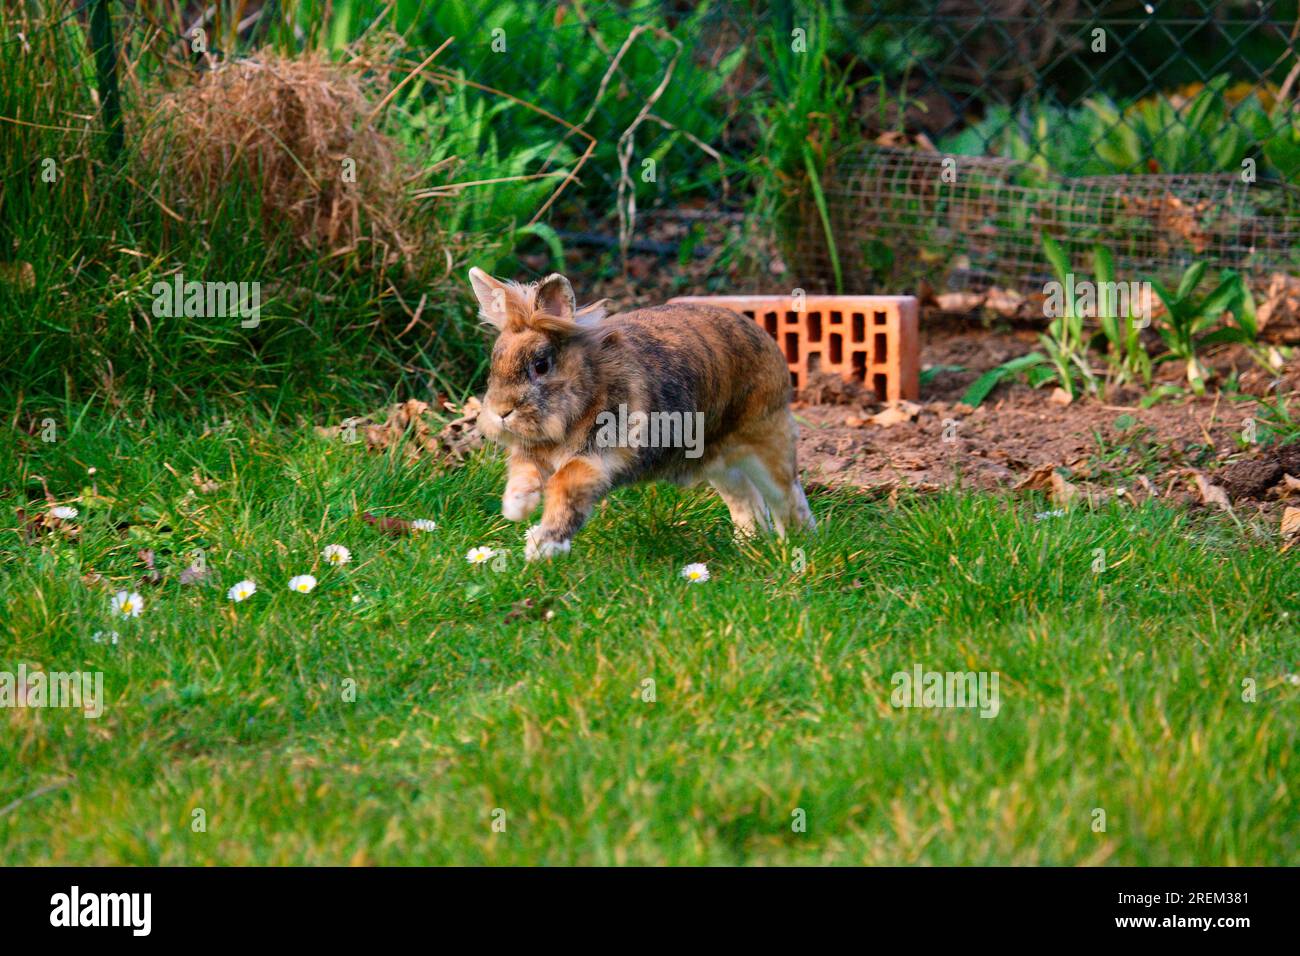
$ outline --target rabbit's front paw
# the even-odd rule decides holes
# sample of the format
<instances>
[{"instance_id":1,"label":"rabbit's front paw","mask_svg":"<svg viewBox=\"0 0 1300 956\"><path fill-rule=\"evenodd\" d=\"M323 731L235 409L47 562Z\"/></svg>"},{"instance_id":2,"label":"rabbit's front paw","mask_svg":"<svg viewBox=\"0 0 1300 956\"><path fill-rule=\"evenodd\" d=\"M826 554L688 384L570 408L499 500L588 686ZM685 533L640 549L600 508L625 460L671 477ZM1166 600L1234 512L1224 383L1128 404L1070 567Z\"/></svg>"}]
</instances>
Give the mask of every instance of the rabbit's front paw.
<instances>
[{"instance_id":1,"label":"rabbit's front paw","mask_svg":"<svg viewBox=\"0 0 1300 956\"><path fill-rule=\"evenodd\" d=\"M541 499L539 492L526 490L514 490L508 487L502 499L502 515L509 521L523 521L536 509Z\"/></svg>"},{"instance_id":2,"label":"rabbit's front paw","mask_svg":"<svg viewBox=\"0 0 1300 956\"><path fill-rule=\"evenodd\" d=\"M543 559L548 559L555 556L569 553L571 545L570 538L559 539L548 537L544 528L540 525L536 525L528 529L525 538L525 560L532 561Z\"/></svg>"}]
</instances>

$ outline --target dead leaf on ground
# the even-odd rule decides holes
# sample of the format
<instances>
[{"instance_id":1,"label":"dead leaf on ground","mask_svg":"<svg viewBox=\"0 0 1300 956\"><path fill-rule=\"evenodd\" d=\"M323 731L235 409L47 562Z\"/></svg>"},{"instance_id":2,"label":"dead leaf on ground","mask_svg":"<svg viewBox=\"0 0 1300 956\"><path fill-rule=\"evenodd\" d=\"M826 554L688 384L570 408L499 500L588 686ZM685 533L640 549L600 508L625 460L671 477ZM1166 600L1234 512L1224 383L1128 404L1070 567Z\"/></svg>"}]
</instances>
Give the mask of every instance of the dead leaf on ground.
<instances>
[{"instance_id":1,"label":"dead leaf on ground","mask_svg":"<svg viewBox=\"0 0 1300 956\"><path fill-rule=\"evenodd\" d=\"M1013 290L994 286L989 289L985 297L984 305L988 309L1004 317L1018 317L1026 303L1026 297Z\"/></svg>"},{"instance_id":2,"label":"dead leaf on ground","mask_svg":"<svg viewBox=\"0 0 1300 956\"><path fill-rule=\"evenodd\" d=\"M1286 543L1281 549L1285 552L1292 547L1300 534L1300 508L1287 506L1284 510L1281 521L1280 532Z\"/></svg>"},{"instance_id":3,"label":"dead leaf on ground","mask_svg":"<svg viewBox=\"0 0 1300 956\"><path fill-rule=\"evenodd\" d=\"M879 145L890 148L901 149L915 149L931 153L938 152L937 148L931 139L923 132L907 132L896 130L886 130L877 136L875 142Z\"/></svg>"},{"instance_id":4,"label":"dead leaf on ground","mask_svg":"<svg viewBox=\"0 0 1300 956\"><path fill-rule=\"evenodd\" d=\"M1202 504L1209 506L1213 505L1227 511L1231 511L1231 504L1228 495L1224 488L1209 481L1199 472L1194 475L1195 482Z\"/></svg>"},{"instance_id":5,"label":"dead leaf on ground","mask_svg":"<svg viewBox=\"0 0 1300 956\"><path fill-rule=\"evenodd\" d=\"M539 602L529 596L514 603L511 610L504 617L504 622L509 623L522 618L543 618L546 614L546 605L550 603L546 600Z\"/></svg>"},{"instance_id":6,"label":"dead leaf on ground","mask_svg":"<svg viewBox=\"0 0 1300 956\"><path fill-rule=\"evenodd\" d=\"M1291 342L1300 340L1300 276L1295 277L1279 272L1271 275L1269 283L1257 308L1257 326L1262 338L1271 341Z\"/></svg>"},{"instance_id":7,"label":"dead leaf on ground","mask_svg":"<svg viewBox=\"0 0 1300 956\"><path fill-rule=\"evenodd\" d=\"M203 493L210 493L219 489L220 485L216 480L202 476L196 469L190 476L191 481L198 490Z\"/></svg>"},{"instance_id":8,"label":"dead leaf on ground","mask_svg":"<svg viewBox=\"0 0 1300 956\"><path fill-rule=\"evenodd\" d=\"M17 261L15 262L0 262L0 280L17 288L21 291L30 291L35 288L36 282L35 270L32 263L25 261Z\"/></svg>"},{"instance_id":9,"label":"dead leaf on ground","mask_svg":"<svg viewBox=\"0 0 1300 956\"><path fill-rule=\"evenodd\" d=\"M1015 491L1051 491L1051 477L1055 472L1057 465L1049 463L1037 467L1013 487Z\"/></svg>"},{"instance_id":10,"label":"dead leaf on ground","mask_svg":"<svg viewBox=\"0 0 1300 956\"><path fill-rule=\"evenodd\" d=\"M881 427L890 427L894 425L912 421L917 418L922 409L920 404L905 400L891 404L869 419L872 423Z\"/></svg>"},{"instance_id":11,"label":"dead leaf on ground","mask_svg":"<svg viewBox=\"0 0 1300 956\"><path fill-rule=\"evenodd\" d=\"M395 517L377 516L369 512L365 512L360 516L364 522L373 526L378 530L395 537L416 533L416 529L412 521Z\"/></svg>"},{"instance_id":12,"label":"dead leaf on ground","mask_svg":"<svg viewBox=\"0 0 1300 956\"><path fill-rule=\"evenodd\" d=\"M953 292L936 295L934 300L938 309L943 312L964 313L972 312L981 307L985 303L986 297L984 293L966 292Z\"/></svg>"},{"instance_id":13,"label":"dead leaf on ground","mask_svg":"<svg viewBox=\"0 0 1300 956\"><path fill-rule=\"evenodd\" d=\"M1096 496L1067 480L1058 470L1059 466L1049 463L1038 467L1014 486L1014 491L1040 491L1047 492L1052 503L1059 506L1066 506L1081 498L1092 504Z\"/></svg>"},{"instance_id":14,"label":"dead leaf on ground","mask_svg":"<svg viewBox=\"0 0 1300 956\"><path fill-rule=\"evenodd\" d=\"M1201 224L1206 213L1211 207L1210 200L1201 200L1194 203L1186 202L1171 192L1167 192L1164 196L1150 199L1125 195L1121 197L1123 205L1156 222L1158 247L1163 252L1178 246L1177 239L1182 238L1198 255L1209 246L1210 237Z\"/></svg>"},{"instance_id":15,"label":"dead leaf on ground","mask_svg":"<svg viewBox=\"0 0 1300 956\"><path fill-rule=\"evenodd\" d=\"M1300 508L1294 507L1286 507L1284 510L1281 523L1281 533L1288 537L1300 533Z\"/></svg>"},{"instance_id":16,"label":"dead leaf on ground","mask_svg":"<svg viewBox=\"0 0 1300 956\"><path fill-rule=\"evenodd\" d=\"M142 584L157 585L162 582L162 574L155 567L155 552L151 549L142 549L137 554L138 563L144 566L145 572L141 577Z\"/></svg>"}]
</instances>

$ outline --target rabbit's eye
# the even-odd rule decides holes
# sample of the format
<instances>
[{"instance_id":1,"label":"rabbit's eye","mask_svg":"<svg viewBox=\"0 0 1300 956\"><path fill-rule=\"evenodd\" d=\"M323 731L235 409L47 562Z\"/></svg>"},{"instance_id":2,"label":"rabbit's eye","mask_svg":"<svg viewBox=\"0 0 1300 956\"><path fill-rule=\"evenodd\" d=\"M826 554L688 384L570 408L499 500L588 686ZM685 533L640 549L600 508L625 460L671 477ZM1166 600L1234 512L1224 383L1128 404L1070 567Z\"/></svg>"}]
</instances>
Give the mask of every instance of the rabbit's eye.
<instances>
[{"instance_id":1,"label":"rabbit's eye","mask_svg":"<svg viewBox=\"0 0 1300 956\"><path fill-rule=\"evenodd\" d=\"M551 355L547 351L534 358L529 368L530 376L535 380L544 376L550 372L552 365Z\"/></svg>"}]
</instances>

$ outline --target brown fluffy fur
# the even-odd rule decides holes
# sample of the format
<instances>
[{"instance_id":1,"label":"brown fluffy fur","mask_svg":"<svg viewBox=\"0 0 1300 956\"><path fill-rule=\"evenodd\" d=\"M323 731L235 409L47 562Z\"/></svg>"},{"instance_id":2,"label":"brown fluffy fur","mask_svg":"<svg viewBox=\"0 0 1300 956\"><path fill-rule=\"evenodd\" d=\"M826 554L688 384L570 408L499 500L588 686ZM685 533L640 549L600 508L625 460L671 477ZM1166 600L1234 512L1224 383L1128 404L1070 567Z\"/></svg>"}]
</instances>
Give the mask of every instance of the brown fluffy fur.
<instances>
[{"instance_id":1,"label":"brown fluffy fur","mask_svg":"<svg viewBox=\"0 0 1300 956\"><path fill-rule=\"evenodd\" d=\"M798 477L788 367L775 343L754 323L729 310L693 305L669 305L606 316L603 303L578 310L569 281L556 273L532 285L501 282L474 268L469 275L485 322L497 329L488 388L478 424L486 435L511 449L502 513L512 520L525 520L544 499L543 518L526 535L526 555L530 560L569 551L570 541L602 496L613 487L639 480L709 481L727 505L739 533L814 526ZM618 416L620 406L631 413L701 413L702 433L699 457L691 457L686 447L610 447L601 439L602 411Z\"/></svg>"}]
</instances>

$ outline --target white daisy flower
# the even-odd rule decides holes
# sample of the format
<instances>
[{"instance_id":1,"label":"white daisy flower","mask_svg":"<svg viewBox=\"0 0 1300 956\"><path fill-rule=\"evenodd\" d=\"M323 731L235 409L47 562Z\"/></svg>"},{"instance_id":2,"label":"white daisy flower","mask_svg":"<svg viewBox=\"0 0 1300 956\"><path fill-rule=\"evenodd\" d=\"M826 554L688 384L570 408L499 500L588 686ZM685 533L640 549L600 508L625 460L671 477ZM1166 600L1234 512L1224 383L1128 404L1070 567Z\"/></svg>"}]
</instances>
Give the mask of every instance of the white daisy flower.
<instances>
[{"instance_id":1,"label":"white daisy flower","mask_svg":"<svg viewBox=\"0 0 1300 956\"><path fill-rule=\"evenodd\" d=\"M710 574L706 565L702 563L692 563L684 567L681 572L681 576L692 583L700 583L707 582L710 578Z\"/></svg>"},{"instance_id":2,"label":"white daisy flower","mask_svg":"<svg viewBox=\"0 0 1300 956\"><path fill-rule=\"evenodd\" d=\"M308 574L306 575L299 575L291 578L288 584L290 590L302 593L309 593L317 586L317 579L313 576Z\"/></svg>"},{"instance_id":3,"label":"white daisy flower","mask_svg":"<svg viewBox=\"0 0 1300 956\"><path fill-rule=\"evenodd\" d=\"M486 546L479 546L469 550L466 555L466 560L472 564L481 564L486 562L492 558L494 554L494 550Z\"/></svg>"},{"instance_id":4,"label":"white daisy flower","mask_svg":"<svg viewBox=\"0 0 1300 956\"><path fill-rule=\"evenodd\" d=\"M118 591L112 599L112 609L124 617L138 617L143 611L143 600L138 592Z\"/></svg>"},{"instance_id":5,"label":"white daisy flower","mask_svg":"<svg viewBox=\"0 0 1300 956\"><path fill-rule=\"evenodd\" d=\"M54 517L63 520L71 520L76 518L79 514L78 509L70 506L56 506L50 509L50 514Z\"/></svg>"},{"instance_id":6,"label":"white daisy flower","mask_svg":"<svg viewBox=\"0 0 1300 956\"><path fill-rule=\"evenodd\" d=\"M353 604L359 603L362 599L360 594L354 594L351 600Z\"/></svg>"},{"instance_id":7,"label":"white daisy flower","mask_svg":"<svg viewBox=\"0 0 1300 956\"><path fill-rule=\"evenodd\" d=\"M350 561L351 557L349 549L341 545L335 544L330 544L325 547L321 553L328 563L338 566L344 565Z\"/></svg>"},{"instance_id":8,"label":"white daisy flower","mask_svg":"<svg viewBox=\"0 0 1300 956\"><path fill-rule=\"evenodd\" d=\"M1284 682L1292 686L1300 686L1300 675L1294 674L1288 674L1283 677Z\"/></svg>"},{"instance_id":9,"label":"white daisy flower","mask_svg":"<svg viewBox=\"0 0 1300 956\"><path fill-rule=\"evenodd\" d=\"M115 631L97 631L92 635L91 640L96 643L107 643L115 645L119 642L119 634Z\"/></svg>"},{"instance_id":10,"label":"white daisy flower","mask_svg":"<svg viewBox=\"0 0 1300 956\"><path fill-rule=\"evenodd\" d=\"M254 581L245 579L232 586L227 592L229 600L236 602L241 602L253 595L256 591L257 587Z\"/></svg>"},{"instance_id":11,"label":"white daisy flower","mask_svg":"<svg viewBox=\"0 0 1300 956\"><path fill-rule=\"evenodd\" d=\"M412 531L430 532L436 530L436 523L428 519L416 519L410 522Z\"/></svg>"}]
</instances>

